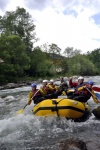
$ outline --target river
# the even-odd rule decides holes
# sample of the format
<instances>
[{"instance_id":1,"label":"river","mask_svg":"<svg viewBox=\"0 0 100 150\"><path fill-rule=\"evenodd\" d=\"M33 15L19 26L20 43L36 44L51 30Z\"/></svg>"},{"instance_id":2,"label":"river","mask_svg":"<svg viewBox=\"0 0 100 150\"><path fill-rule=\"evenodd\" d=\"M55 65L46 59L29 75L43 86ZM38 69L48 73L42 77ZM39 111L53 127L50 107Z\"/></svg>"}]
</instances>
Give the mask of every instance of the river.
<instances>
[{"instance_id":1,"label":"river","mask_svg":"<svg viewBox=\"0 0 100 150\"><path fill-rule=\"evenodd\" d=\"M28 85L27 87L22 87L13 89L9 89L1 90L0 93L0 150L61 150L60 143L65 140L68 139L74 138L78 138L84 141L86 144L88 150L100 150L100 121L95 118L93 114L91 114L90 118L84 122L75 122L71 120L66 120L65 118L61 118L59 121L57 117L37 117L32 114L32 111L33 103L29 106L27 106L22 114L17 114L16 112L24 107L27 101L27 97L28 93L31 89ZM90 80L94 81L96 85L100 86L100 76L94 76L96 77L91 77L84 79L87 80L85 81ZM95 104L92 98L88 102L91 108L91 110L94 108L98 107L100 104ZM37 86L40 87L40 85Z\"/></svg>"}]
</instances>

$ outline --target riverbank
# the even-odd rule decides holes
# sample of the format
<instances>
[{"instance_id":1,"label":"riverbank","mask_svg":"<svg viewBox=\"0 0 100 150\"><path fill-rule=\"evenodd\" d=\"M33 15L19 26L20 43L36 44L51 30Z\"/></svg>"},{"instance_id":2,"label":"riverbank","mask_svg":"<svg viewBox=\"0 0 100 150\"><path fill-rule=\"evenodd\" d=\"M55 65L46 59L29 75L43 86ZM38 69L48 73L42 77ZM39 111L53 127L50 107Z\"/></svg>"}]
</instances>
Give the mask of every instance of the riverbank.
<instances>
[{"instance_id":1,"label":"riverbank","mask_svg":"<svg viewBox=\"0 0 100 150\"><path fill-rule=\"evenodd\" d=\"M0 90L7 89L11 89L21 87L32 85L30 84L34 82L38 84L42 82L42 79L38 79L36 80L28 80L22 81L24 80L20 81L19 81L15 83L14 82L5 84L0 86Z\"/></svg>"},{"instance_id":2,"label":"riverbank","mask_svg":"<svg viewBox=\"0 0 100 150\"><path fill-rule=\"evenodd\" d=\"M39 79L35 80L32 80L20 81L16 83L8 83L0 86L0 90L7 89L11 89L25 86L30 86L32 84L30 83L35 83L39 84L43 82L41 81L44 79ZM56 77L55 81L59 81L61 79L57 78Z\"/></svg>"},{"instance_id":3,"label":"riverbank","mask_svg":"<svg viewBox=\"0 0 100 150\"><path fill-rule=\"evenodd\" d=\"M15 82L12 81L12 83L8 83L0 86L0 90L3 90L3 89L13 89L13 88L18 88L18 87L28 86L31 85L31 83L33 83L34 82L38 84L42 83L42 81L43 79L42 78L39 78L39 79L34 79L34 78L25 78L26 79L22 78L22 80L20 79L21 80L15 83ZM99 82L97 83L97 80L98 78L100 79L99 76L94 76L94 77L85 76L84 78L85 78L85 82L87 82L88 80L91 80L92 77L92 81L97 84L100 83L100 81L98 80ZM72 76L72 77L74 81L77 81L78 76L76 75L76 76ZM60 77L57 78L57 77L55 77L53 78L56 83L56 81L60 81ZM69 77L63 77L65 82L68 82ZM49 79L48 79L49 82ZM47 79L47 78L46 78Z\"/></svg>"}]
</instances>

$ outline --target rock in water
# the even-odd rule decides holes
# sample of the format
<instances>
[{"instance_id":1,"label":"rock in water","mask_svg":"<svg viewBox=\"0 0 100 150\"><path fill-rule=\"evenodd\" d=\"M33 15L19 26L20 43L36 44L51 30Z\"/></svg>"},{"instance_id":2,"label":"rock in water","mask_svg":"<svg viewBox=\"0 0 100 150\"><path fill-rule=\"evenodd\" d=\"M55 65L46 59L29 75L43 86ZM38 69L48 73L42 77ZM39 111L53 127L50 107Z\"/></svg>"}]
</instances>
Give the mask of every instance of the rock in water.
<instances>
[{"instance_id":1,"label":"rock in water","mask_svg":"<svg viewBox=\"0 0 100 150\"><path fill-rule=\"evenodd\" d=\"M100 106L98 106L98 107L92 110L92 112L96 118L100 119Z\"/></svg>"},{"instance_id":2,"label":"rock in water","mask_svg":"<svg viewBox=\"0 0 100 150\"><path fill-rule=\"evenodd\" d=\"M67 139L66 141L62 141L60 146L62 149L60 150L87 150L87 148L85 142L79 139L75 139L71 138L72 139Z\"/></svg>"}]
</instances>

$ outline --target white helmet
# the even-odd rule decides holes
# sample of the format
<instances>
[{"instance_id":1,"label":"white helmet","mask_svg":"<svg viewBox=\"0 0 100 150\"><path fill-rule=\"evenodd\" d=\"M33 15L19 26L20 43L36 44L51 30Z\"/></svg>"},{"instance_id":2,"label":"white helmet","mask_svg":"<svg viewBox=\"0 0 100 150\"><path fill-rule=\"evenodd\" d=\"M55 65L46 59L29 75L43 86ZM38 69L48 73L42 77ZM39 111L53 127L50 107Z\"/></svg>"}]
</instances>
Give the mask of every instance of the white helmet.
<instances>
[{"instance_id":1,"label":"white helmet","mask_svg":"<svg viewBox=\"0 0 100 150\"><path fill-rule=\"evenodd\" d=\"M80 80L84 80L84 77L81 76L77 79Z\"/></svg>"},{"instance_id":2,"label":"white helmet","mask_svg":"<svg viewBox=\"0 0 100 150\"><path fill-rule=\"evenodd\" d=\"M54 82L53 78L52 80L51 78L50 82Z\"/></svg>"},{"instance_id":3,"label":"white helmet","mask_svg":"<svg viewBox=\"0 0 100 150\"><path fill-rule=\"evenodd\" d=\"M48 83L48 80L44 80L41 82L45 83Z\"/></svg>"}]
</instances>

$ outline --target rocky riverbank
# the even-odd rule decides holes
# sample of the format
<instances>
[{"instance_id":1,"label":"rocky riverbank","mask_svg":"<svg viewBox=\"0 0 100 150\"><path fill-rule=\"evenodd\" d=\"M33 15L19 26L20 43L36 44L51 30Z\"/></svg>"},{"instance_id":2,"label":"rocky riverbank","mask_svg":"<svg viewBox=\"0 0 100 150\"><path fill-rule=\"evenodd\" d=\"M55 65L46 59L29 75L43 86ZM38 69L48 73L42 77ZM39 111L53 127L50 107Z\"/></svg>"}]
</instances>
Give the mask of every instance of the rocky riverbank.
<instances>
[{"instance_id":1,"label":"rocky riverbank","mask_svg":"<svg viewBox=\"0 0 100 150\"><path fill-rule=\"evenodd\" d=\"M39 79L36 81L37 80L33 81L22 81L15 83L10 83L3 85L0 86L0 90L7 89L11 89L20 87L32 85L30 84L34 82L38 84L42 82L42 79Z\"/></svg>"},{"instance_id":2,"label":"rocky riverbank","mask_svg":"<svg viewBox=\"0 0 100 150\"><path fill-rule=\"evenodd\" d=\"M10 83L0 86L0 90L6 89L19 88L17 87L27 86L31 84L30 82L23 82L19 83Z\"/></svg>"},{"instance_id":3,"label":"rocky riverbank","mask_svg":"<svg viewBox=\"0 0 100 150\"><path fill-rule=\"evenodd\" d=\"M0 86L0 90L7 89L11 89L20 87L27 86L34 82L38 84L43 82L41 81L44 79L40 78L38 80L30 81L20 81L16 83L12 83L14 82L3 85ZM69 78L67 77L63 77L64 81L67 82L68 82ZM60 81L62 79L60 78L56 78L54 79L55 83L56 81ZM78 76L72 76L73 80L77 80ZM88 78L90 77L86 77L84 78ZM49 81L49 80L48 79L48 81Z\"/></svg>"},{"instance_id":4,"label":"rocky riverbank","mask_svg":"<svg viewBox=\"0 0 100 150\"><path fill-rule=\"evenodd\" d=\"M30 83L35 83L39 84L43 82L41 81L44 79L37 79L39 80L29 81L21 81L17 83L10 83L3 85L0 86L0 90L7 89L11 89L25 86L30 86L32 84ZM59 79L55 79L55 81L59 81L61 79L57 78Z\"/></svg>"}]
</instances>

